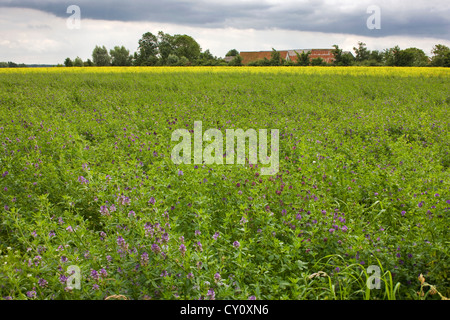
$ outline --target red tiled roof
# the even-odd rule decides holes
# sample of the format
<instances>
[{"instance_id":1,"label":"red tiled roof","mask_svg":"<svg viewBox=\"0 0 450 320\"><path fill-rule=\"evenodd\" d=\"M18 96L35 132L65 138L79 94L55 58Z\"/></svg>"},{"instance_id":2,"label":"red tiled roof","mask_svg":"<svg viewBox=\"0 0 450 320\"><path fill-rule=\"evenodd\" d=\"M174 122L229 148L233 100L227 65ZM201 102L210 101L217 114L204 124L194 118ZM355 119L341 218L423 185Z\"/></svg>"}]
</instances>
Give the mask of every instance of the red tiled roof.
<instances>
[{"instance_id":1,"label":"red tiled roof","mask_svg":"<svg viewBox=\"0 0 450 320\"><path fill-rule=\"evenodd\" d=\"M261 60L265 58L269 60L271 59L271 57L272 51L268 51L250 52L242 52L241 50L240 55L242 58L242 62L243 64L247 64L254 61ZM288 55L288 51L279 51L281 59L286 59L287 55Z\"/></svg>"},{"instance_id":2,"label":"red tiled roof","mask_svg":"<svg viewBox=\"0 0 450 320\"><path fill-rule=\"evenodd\" d=\"M279 51L282 59L287 59L296 62L297 60L297 56L295 52L306 52L311 51L309 58L311 60L320 57L328 63L333 62L334 58L332 51L334 49L299 49L297 50L287 50ZM272 51L261 51L257 52L240 52L242 59L242 64L247 64L254 61L261 60L265 58L270 60Z\"/></svg>"}]
</instances>

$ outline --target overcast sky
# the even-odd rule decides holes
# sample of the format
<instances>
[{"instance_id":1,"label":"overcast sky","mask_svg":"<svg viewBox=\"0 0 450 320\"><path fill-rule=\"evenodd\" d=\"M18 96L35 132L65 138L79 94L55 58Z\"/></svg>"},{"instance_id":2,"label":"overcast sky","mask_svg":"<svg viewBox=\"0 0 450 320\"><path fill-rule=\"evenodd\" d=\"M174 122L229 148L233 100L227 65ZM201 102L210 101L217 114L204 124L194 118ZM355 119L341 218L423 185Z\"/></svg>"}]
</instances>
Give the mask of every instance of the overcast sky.
<instances>
[{"instance_id":1,"label":"overcast sky","mask_svg":"<svg viewBox=\"0 0 450 320\"><path fill-rule=\"evenodd\" d=\"M0 61L13 61L19 63L32 63L53 64L62 63L66 57L74 58L78 56L84 60L90 58L95 45L104 45L109 49L122 44L132 52L136 51L141 34L149 31L155 34L160 30L172 34L187 34L195 38L204 50L209 49L214 55L223 57L228 50L235 48L240 51L280 50L310 48L330 48L335 43L345 50L351 51L358 41L366 42L368 48L380 50L398 45L402 48L413 47L421 48L430 56L433 45L440 43L450 46L450 0L371 0L367 1L327 0L246 0L242 1L232 0L161 0L157 1L131 0L96 1L80 0L61 1L51 0L0 0ZM73 13L67 13L67 9L71 4L80 7L80 29L70 29L66 23ZM367 13L368 6L377 6L380 10L380 29L368 29L367 22L374 12Z\"/></svg>"}]
</instances>

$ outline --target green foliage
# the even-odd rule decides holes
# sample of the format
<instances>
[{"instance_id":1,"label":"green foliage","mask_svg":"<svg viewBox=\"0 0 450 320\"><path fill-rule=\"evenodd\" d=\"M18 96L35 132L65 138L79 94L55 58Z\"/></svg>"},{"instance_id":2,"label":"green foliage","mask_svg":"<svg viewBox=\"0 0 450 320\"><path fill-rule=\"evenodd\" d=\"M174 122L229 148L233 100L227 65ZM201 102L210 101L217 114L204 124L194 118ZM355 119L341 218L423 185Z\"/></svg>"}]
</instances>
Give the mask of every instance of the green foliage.
<instances>
[{"instance_id":1,"label":"green foliage","mask_svg":"<svg viewBox=\"0 0 450 320\"><path fill-rule=\"evenodd\" d=\"M270 65L274 66L278 66L282 65L282 59L279 51L276 51L273 47L272 49L270 63Z\"/></svg>"},{"instance_id":2,"label":"green foliage","mask_svg":"<svg viewBox=\"0 0 450 320\"><path fill-rule=\"evenodd\" d=\"M111 62L112 66L131 66L132 64L132 58L129 51L124 46L118 47L120 46L115 46L114 49L110 49L110 53L112 64Z\"/></svg>"},{"instance_id":3,"label":"green foliage","mask_svg":"<svg viewBox=\"0 0 450 320\"><path fill-rule=\"evenodd\" d=\"M66 58L64 62L64 65L67 67L73 67L73 63L71 59L70 58Z\"/></svg>"},{"instance_id":4,"label":"green foliage","mask_svg":"<svg viewBox=\"0 0 450 320\"><path fill-rule=\"evenodd\" d=\"M450 100L448 92L449 69L337 68L160 68L119 71L115 68L92 68L64 70L4 70L0 72L0 215L0 299L52 299L99 300L115 294L123 295L129 299L208 299L208 290L213 289L217 299L326 299L439 299L450 296L449 243L450 134L447 117ZM260 176L261 165L174 164L171 160L171 136L175 129L193 130L196 120L202 120L203 131L216 127L224 134L228 128L280 129L280 171L275 176ZM70 264L81 269L81 289L68 289L66 279ZM367 289L369 265L380 266L380 289ZM427 281L417 280L422 273Z\"/></svg>"},{"instance_id":5,"label":"green foliage","mask_svg":"<svg viewBox=\"0 0 450 320\"><path fill-rule=\"evenodd\" d=\"M310 65L310 59L309 57L311 53L311 51L307 51L309 52L302 52L300 53L296 52L297 58L297 60L296 65L301 66L306 66Z\"/></svg>"},{"instance_id":6,"label":"green foliage","mask_svg":"<svg viewBox=\"0 0 450 320\"><path fill-rule=\"evenodd\" d=\"M96 46L93 51L92 55L93 59L93 62L95 66L110 66L111 64L111 58L105 46L99 47L101 46Z\"/></svg>"},{"instance_id":7,"label":"green foliage","mask_svg":"<svg viewBox=\"0 0 450 320\"><path fill-rule=\"evenodd\" d=\"M159 54L158 41L157 37L150 32L146 32L148 33L143 34L142 38L139 40L139 44L138 51L134 56L134 64L137 66L152 66L156 65L158 60L157 56L158 52Z\"/></svg>"},{"instance_id":8,"label":"green foliage","mask_svg":"<svg viewBox=\"0 0 450 320\"><path fill-rule=\"evenodd\" d=\"M230 49L232 50L229 50L225 56L227 57L230 56L237 56L239 55L239 51L235 49Z\"/></svg>"},{"instance_id":9,"label":"green foliage","mask_svg":"<svg viewBox=\"0 0 450 320\"><path fill-rule=\"evenodd\" d=\"M432 51L433 55L432 59L431 60L431 64L432 66L441 67L450 67L450 48L446 46L441 44L438 44L434 46Z\"/></svg>"},{"instance_id":10,"label":"green foliage","mask_svg":"<svg viewBox=\"0 0 450 320\"><path fill-rule=\"evenodd\" d=\"M73 63L73 66L76 67L83 67L84 65L82 59L80 57L76 57Z\"/></svg>"}]
</instances>

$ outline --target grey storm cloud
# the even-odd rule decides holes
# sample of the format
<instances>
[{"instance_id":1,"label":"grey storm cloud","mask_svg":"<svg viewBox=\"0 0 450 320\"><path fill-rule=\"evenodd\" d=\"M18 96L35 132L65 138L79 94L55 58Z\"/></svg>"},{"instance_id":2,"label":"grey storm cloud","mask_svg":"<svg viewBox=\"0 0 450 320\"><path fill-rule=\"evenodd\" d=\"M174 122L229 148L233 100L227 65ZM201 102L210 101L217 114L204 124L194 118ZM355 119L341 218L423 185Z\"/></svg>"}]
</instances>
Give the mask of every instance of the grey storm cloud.
<instances>
[{"instance_id":1,"label":"grey storm cloud","mask_svg":"<svg viewBox=\"0 0 450 320\"><path fill-rule=\"evenodd\" d=\"M79 5L82 18L86 18L98 20L169 23L196 27L211 28L222 28L231 27L239 29L251 28L259 30L273 28L291 30L362 35L376 37L399 35L421 37L434 37L444 39L450 39L450 2L437 0L411 0L389 1L383 0L375 1L315 0L259 1L251 0L243 1L231 0L227 1L207 0L188 1L178 0L151 1L137 0L89 1L85 0L75 1L68 1L42 0L38 1L26 0L22 1L6 0L0 0L0 7L10 7L35 9L54 14L59 17L68 17L67 7L71 5ZM370 14L365 11L371 5L378 5L381 10L381 30L371 30L367 28L366 22Z\"/></svg>"}]
</instances>

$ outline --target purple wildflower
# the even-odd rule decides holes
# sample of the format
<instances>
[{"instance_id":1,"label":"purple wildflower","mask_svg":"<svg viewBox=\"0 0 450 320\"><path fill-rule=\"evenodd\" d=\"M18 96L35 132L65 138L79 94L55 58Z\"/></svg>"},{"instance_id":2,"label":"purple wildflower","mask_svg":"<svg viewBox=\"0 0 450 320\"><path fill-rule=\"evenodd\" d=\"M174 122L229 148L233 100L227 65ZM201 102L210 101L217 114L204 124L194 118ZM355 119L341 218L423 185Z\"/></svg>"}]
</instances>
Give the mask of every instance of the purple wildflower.
<instances>
[{"instance_id":1,"label":"purple wildflower","mask_svg":"<svg viewBox=\"0 0 450 320\"><path fill-rule=\"evenodd\" d=\"M182 255L184 256L184 255L186 251L186 246L184 244L180 244L179 249Z\"/></svg>"},{"instance_id":2,"label":"purple wildflower","mask_svg":"<svg viewBox=\"0 0 450 320\"><path fill-rule=\"evenodd\" d=\"M240 244L238 241L234 241L233 244L233 245L235 248L239 248Z\"/></svg>"},{"instance_id":3,"label":"purple wildflower","mask_svg":"<svg viewBox=\"0 0 450 320\"><path fill-rule=\"evenodd\" d=\"M44 287L45 287L49 284L48 283L45 279L41 278L40 278L38 282L39 286Z\"/></svg>"},{"instance_id":4,"label":"purple wildflower","mask_svg":"<svg viewBox=\"0 0 450 320\"><path fill-rule=\"evenodd\" d=\"M209 289L207 295L207 296L209 299L210 300L215 300L215 293L213 289Z\"/></svg>"},{"instance_id":5,"label":"purple wildflower","mask_svg":"<svg viewBox=\"0 0 450 320\"><path fill-rule=\"evenodd\" d=\"M149 258L148 254L145 252L141 254L141 256L140 260L141 266L146 266L148 264Z\"/></svg>"}]
</instances>

